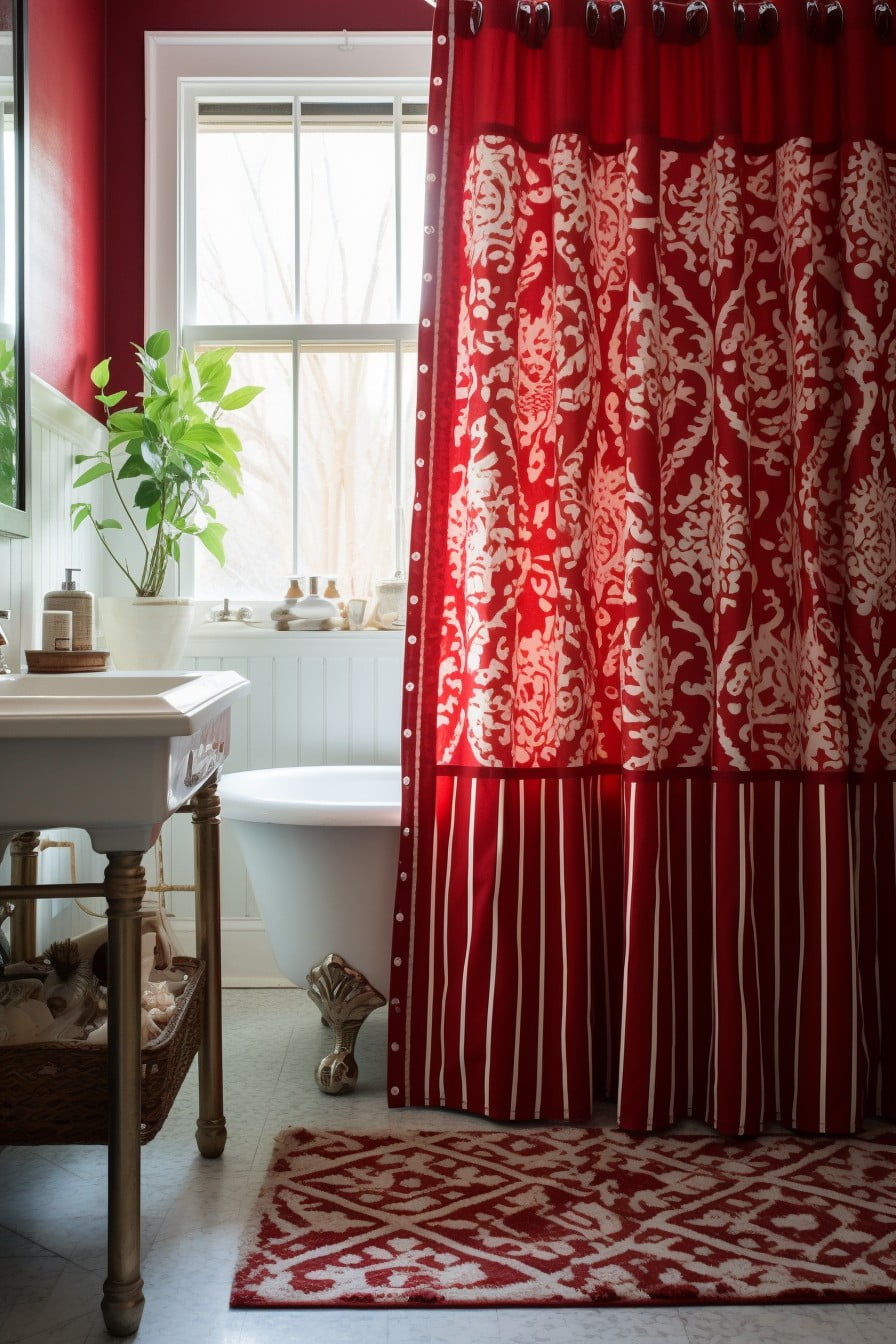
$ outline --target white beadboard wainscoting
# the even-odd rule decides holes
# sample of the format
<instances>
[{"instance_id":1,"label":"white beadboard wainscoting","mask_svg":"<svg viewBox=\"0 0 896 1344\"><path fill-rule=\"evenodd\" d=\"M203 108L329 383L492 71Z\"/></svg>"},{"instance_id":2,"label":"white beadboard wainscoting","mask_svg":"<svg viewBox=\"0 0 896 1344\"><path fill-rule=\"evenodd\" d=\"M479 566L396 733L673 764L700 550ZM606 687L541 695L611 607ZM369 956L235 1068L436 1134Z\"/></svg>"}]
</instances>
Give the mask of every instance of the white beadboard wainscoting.
<instances>
[{"instance_id":1,"label":"white beadboard wainscoting","mask_svg":"<svg viewBox=\"0 0 896 1344\"><path fill-rule=\"evenodd\" d=\"M14 670L24 664L24 649L40 647L43 594L60 586L66 567L78 567L80 586L97 592L102 582L102 550L91 529L84 527L73 535L70 524L70 505L75 497L71 484L78 470L74 461L76 453L95 451L105 433L104 426L43 381L31 376L31 537L0 537L0 607L11 609L11 618L3 624L10 642L6 660ZM68 882L73 861L78 880L88 880L103 868L92 852L87 835L80 831L48 832L44 839L55 843L39 857L39 882ZM37 904L38 940L41 947L54 939L64 938L83 927L85 917L66 899ZM101 503L101 481L78 491L78 498ZM0 881L8 881L9 856L0 867Z\"/></svg>"},{"instance_id":2,"label":"white beadboard wainscoting","mask_svg":"<svg viewBox=\"0 0 896 1344\"><path fill-rule=\"evenodd\" d=\"M223 625L200 627L188 645L184 666L203 670L232 669L249 679L252 693L233 706L231 752L225 768L226 772L294 765L396 763L399 759L403 633L396 631L277 632ZM224 982L229 985L283 985L231 828L222 822L222 949ZM165 885L176 886L192 884L192 829L189 817L177 816L167 823L162 836ZM165 894L176 934L187 951L193 947L193 894L171 891ZM146 858L149 884L158 884L152 856Z\"/></svg>"}]
</instances>

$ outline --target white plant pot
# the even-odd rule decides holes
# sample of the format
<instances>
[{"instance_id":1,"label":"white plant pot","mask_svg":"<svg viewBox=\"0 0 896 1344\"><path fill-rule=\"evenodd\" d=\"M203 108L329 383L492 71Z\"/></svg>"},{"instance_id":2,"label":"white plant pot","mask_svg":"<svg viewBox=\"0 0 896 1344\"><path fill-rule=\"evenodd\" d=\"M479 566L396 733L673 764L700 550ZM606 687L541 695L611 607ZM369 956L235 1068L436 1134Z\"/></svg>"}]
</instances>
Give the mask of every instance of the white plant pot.
<instances>
[{"instance_id":1,"label":"white plant pot","mask_svg":"<svg viewBox=\"0 0 896 1344\"><path fill-rule=\"evenodd\" d=\"M192 622L193 601L189 598L143 597L100 597L98 601L99 614L105 641L116 670L165 670L179 667Z\"/></svg>"}]
</instances>

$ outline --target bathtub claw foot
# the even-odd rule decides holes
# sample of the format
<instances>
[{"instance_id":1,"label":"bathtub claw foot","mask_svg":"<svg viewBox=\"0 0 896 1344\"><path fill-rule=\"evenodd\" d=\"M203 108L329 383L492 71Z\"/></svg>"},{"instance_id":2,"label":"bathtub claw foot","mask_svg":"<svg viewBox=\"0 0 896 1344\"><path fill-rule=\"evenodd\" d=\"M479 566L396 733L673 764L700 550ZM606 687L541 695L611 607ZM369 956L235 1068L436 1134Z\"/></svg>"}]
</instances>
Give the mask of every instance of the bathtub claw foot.
<instances>
[{"instance_id":1,"label":"bathtub claw foot","mask_svg":"<svg viewBox=\"0 0 896 1344\"><path fill-rule=\"evenodd\" d=\"M322 1022L334 1031L334 1050L322 1059L316 1070L316 1081L321 1091L333 1095L353 1091L357 1085L358 1071L354 1050L358 1032L369 1014L387 1001L363 976L336 953L331 953L307 974L308 993L321 1015Z\"/></svg>"}]
</instances>

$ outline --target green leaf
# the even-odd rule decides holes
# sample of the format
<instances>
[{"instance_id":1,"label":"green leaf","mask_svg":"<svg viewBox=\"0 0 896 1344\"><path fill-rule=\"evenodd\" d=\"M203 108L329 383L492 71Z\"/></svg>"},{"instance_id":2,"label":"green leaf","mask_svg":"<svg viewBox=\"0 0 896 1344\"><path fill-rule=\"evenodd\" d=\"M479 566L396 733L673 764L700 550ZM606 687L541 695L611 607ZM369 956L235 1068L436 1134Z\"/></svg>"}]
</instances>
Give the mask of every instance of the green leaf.
<instances>
[{"instance_id":1,"label":"green leaf","mask_svg":"<svg viewBox=\"0 0 896 1344\"><path fill-rule=\"evenodd\" d=\"M148 479L141 482L136 491L134 501L136 507L146 509L156 503L161 498L161 490L158 483L153 479Z\"/></svg>"},{"instance_id":2,"label":"green leaf","mask_svg":"<svg viewBox=\"0 0 896 1344\"><path fill-rule=\"evenodd\" d=\"M92 511L92 507L89 503L81 502L75 502L70 505L70 511L72 522L72 531L76 530L86 519L91 517Z\"/></svg>"},{"instance_id":3,"label":"green leaf","mask_svg":"<svg viewBox=\"0 0 896 1344\"><path fill-rule=\"evenodd\" d=\"M184 459L192 465L199 472L205 471L210 466L210 450L206 447L193 445L182 439L177 448Z\"/></svg>"},{"instance_id":4,"label":"green leaf","mask_svg":"<svg viewBox=\"0 0 896 1344\"><path fill-rule=\"evenodd\" d=\"M147 382L161 394L167 394L169 388L167 372L164 365L138 354L138 364Z\"/></svg>"},{"instance_id":5,"label":"green leaf","mask_svg":"<svg viewBox=\"0 0 896 1344\"><path fill-rule=\"evenodd\" d=\"M204 377L213 365L229 363L236 351L236 347L215 347L203 352L196 357L195 364L198 371Z\"/></svg>"},{"instance_id":6,"label":"green leaf","mask_svg":"<svg viewBox=\"0 0 896 1344\"><path fill-rule=\"evenodd\" d=\"M204 529L198 533L199 539L210 553L218 562L223 567L225 560L223 544L223 539L226 529L222 523L211 523Z\"/></svg>"},{"instance_id":7,"label":"green leaf","mask_svg":"<svg viewBox=\"0 0 896 1344\"><path fill-rule=\"evenodd\" d=\"M218 446L221 440L221 431L216 424L205 422L191 424L180 437L178 441L181 446L185 444L198 446L211 445Z\"/></svg>"},{"instance_id":8,"label":"green leaf","mask_svg":"<svg viewBox=\"0 0 896 1344\"><path fill-rule=\"evenodd\" d=\"M109 427L113 430L130 434L142 432L144 421L143 415L139 412L127 410L112 413L108 420Z\"/></svg>"},{"instance_id":9,"label":"green leaf","mask_svg":"<svg viewBox=\"0 0 896 1344\"><path fill-rule=\"evenodd\" d=\"M173 446L178 446L187 430L188 424L187 420L181 415L175 415L169 420L166 435Z\"/></svg>"},{"instance_id":10,"label":"green leaf","mask_svg":"<svg viewBox=\"0 0 896 1344\"><path fill-rule=\"evenodd\" d=\"M108 357L101 361L91 370L90 377L93 384L101 391L108 385L110 373L110 358Z\"/></svg>"},{"instance_id":11,"label":"green leaf","mask_svg":"<svg viewBox=\"0 0 896 1344\"><path fill-rule=\"evenodd\" d=\"M164 465L162 456L150 445L144 439L137 443L129 445L128 451L135 447L138 454L152 472L158 475L162 473Z\"/></svg>"},{"instance_id":12,"label":"green leaf","mask_svg":"<svg viewBox=\"0 0 896 1344\"><path fill-rule=\"evenodd\" d=\"M229 411L239 409L247 405L263 391L263 387L248 385L229 393L221 399L220 404L222 410Z\"/></svg>"},{"instance_id":13,"label":"green leaf","mask_svg":"<svg viewBox=\"0 0 896 1344\"><path fill-rule=\"evenodd\" d=\"M106 395L101 393L97 395L95 399L108 409L112 408L117 405L127 396L125 389L115 393Z\"/></svg>"},{"instance_id":14,"label":"green leaf","mask_svg":"<svg viewBox=\"0 0 896 1344\"><path fill-rule=\"evenodd\" d=\"M132 436L129 434L124 434L120 432L111 432L109 437L103 454L111 457L112 452L123 442L127 441Z\"/></svg>"},{"instance_id":15,"label":"green leaf","mask_svg":"<svg viewBox=\"0 0 896 1344\"><path fill-rule=\"evenodd\" d=\"M229 464L233 471L240 472L239 454L242 450L242 444L236 432L228 426L220 426L221 444L216 448L220 456Z\"/></svg>"},{"instance_id":16,"label":"green leaf","mask_svg":"<svg viewBox=\"0 0 896 1344\"><path fill-rule=\"evenodd\" d=\"M107 461L100 461L88 469L73 481L73 487L79 487L99 478L112 473L112 465Z\"/></svg>"},{"instance_id":17,"label":"green leaf","mask_svg":"<svg viewBox=\"0 0 896 1344\"><path fill-rule=\"evenodd\" d=\"M219 403L224 395L231 376L231 369L225 364L219 363L210 367L210 368L203 378L203 382L197 394L197 399L208 402Z\"/></svg>"},{"instance_id":18,"label":"green leaf","mask_svg":"<svg viewBox=\"0 0 896 1344\"><path fill-rule=\"evenodd\" d=\"M99 522L94 521L98 530L123 530L123 525L116 519L110 517Z\"/></svg>"},{"instance_id":19,"label":"green leaf","mask_svg":"<svg viewBox=\"0 0 896 1344\"><path fill-rule=\"evenodd\" d=\"M152 474L150 469L139 455L128 457L119 469L116 475L116 479L123 480L139 477L146 477Z\"/></svg>"},{"instance_id":20,"label":"green leaf","mask_svg":"<svg viewBox=\"0 0 896 1344\"><path fill-rule=\"evenodd\" d=\"M236 497L243 493L243 488L241 478L238 473L234 472L228 465L223 464L216 476L216 483L224 488L232 497Z\"/></svg>"},{"instance_id":21,"label":"green leaf","mask_svg":"<svg viewBox=\"0 0 896 1344\"><path fill-rule=\"evenodd\" d=\"M166 330L162 330L153 334L148 338L144 347L148 356L154 360L160 360L167 354L170 348L170 333Z\"/></svg>"}]
</instances>

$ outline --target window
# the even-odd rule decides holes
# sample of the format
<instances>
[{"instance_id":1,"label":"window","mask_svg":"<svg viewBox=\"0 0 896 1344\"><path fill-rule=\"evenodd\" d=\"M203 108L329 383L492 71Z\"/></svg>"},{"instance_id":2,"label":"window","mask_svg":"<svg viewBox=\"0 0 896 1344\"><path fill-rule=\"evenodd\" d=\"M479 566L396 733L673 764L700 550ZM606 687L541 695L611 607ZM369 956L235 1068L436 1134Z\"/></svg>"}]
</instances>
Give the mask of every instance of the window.
<instances>
[{"instance_id":1,"label":"window","mask_svg":"<svg viewBox=\"0 0 896 1344\"><path fill-rule=\"evenodd\" d=\"M334 575L344 595L372 593L375 580L404 568L410 505L426 126L426 79L401 73L409 53L420 72L428 35L403 34L393 77L382 73L390 58L389 44L374 35L349 76L208 77L180 79L177 328L186 347L234 346L236 378L265 387L264 395L230 420L243 438L244 495L234 501L224 494L215 505L227 531L224 570L198 546L181 587L201 597L249 598L282 593L287 575ZM339 69L333 37L323 60L319 37L314 68ZM150 281L160 319L173 299ZM150 156L150 181L164 161L160 144ZM165 243L155 249L157 267L164 266Z\"/></svg>"}]
</instances>

